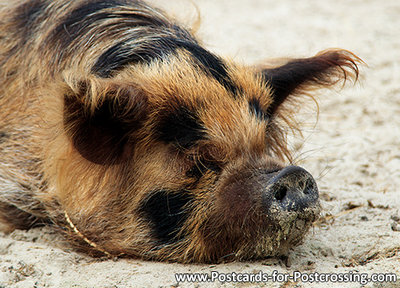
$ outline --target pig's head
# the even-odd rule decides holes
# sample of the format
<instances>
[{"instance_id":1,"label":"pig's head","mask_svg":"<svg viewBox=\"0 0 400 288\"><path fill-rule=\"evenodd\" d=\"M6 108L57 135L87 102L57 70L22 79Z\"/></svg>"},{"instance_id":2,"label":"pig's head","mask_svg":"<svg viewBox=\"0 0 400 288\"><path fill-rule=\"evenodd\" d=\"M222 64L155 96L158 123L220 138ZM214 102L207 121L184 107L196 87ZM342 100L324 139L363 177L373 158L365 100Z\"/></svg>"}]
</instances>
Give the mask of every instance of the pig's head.
<instances>
[{"instance_id":1,"label":"pig's head","mask_svg":"<svg viewBox=\"0 0 400 288\"><path fill-rule=\"evenodd\" d=\"M179 49L166 59L126 66L105 77L97 77L103 72L100 63L93 69L94 75L80 80L71 74L63 79L63 89L55 88L53 94L63 91L59 97L60 115L53 113L49 122L59 119L53 128L58 130L58 135L45 150L49 183L53 196L50 201L57 201L75 227L71 234L79 239L83 236L102 250L112 254L125 254L150 259L190 262L215 262L234 259L245 260L285 254L293 246L299 243L320 212L317 183L307 171L292 164L286 141L286 131L293 127L292 120L301 97L316 88L330 86L347 77L357 76L357 57L346 51L334 50L323 52L311 58L291 60L280 66L260 69L242 67L219 58L204 50Z\"/></svg>"}]
</instances>

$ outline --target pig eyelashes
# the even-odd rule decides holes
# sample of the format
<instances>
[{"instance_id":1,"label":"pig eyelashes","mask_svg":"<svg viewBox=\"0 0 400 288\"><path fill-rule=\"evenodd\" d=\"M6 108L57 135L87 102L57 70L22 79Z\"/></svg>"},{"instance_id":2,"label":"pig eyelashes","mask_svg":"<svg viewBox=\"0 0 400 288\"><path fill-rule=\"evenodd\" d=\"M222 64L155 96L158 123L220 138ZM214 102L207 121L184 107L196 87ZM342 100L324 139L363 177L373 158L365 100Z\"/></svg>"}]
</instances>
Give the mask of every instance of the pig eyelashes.
<instances>
[{"instance_id":1,"label":"pig eyelashes","mask_svg":"<svg viewBox=\"0 0 400 288\"><path fill-rule=\"evenodd\" d=\"M202 159L197 160L199 161L193 160L195 161L195 165L186 172L186 176L190 178L200 179L201 178L209 171L210 171L217 174L221 173L222 169L220 164L215 162L209 161Z\"/></svg>"}]
</instances>

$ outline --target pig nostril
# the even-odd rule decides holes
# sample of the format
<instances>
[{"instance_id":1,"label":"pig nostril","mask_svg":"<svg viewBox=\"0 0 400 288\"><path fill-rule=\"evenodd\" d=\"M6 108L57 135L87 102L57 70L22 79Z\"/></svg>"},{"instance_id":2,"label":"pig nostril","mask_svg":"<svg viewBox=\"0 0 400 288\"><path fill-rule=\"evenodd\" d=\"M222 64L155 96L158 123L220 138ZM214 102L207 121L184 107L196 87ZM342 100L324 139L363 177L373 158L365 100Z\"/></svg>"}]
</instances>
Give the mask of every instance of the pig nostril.
<instances>
[{"instance_id":1,"label":"pig nostril","mask_svg":"<svg viewBox=\"0 0 400 288\"><path fill-rule=\"evenodd\" d=\"M305 182L305 187L303 191L304 194L306 195L311 194L314 188L314 185L312 180L311 179L307 179L306 184Z\"/></svg>"},{"instance_id":2,"label":"pig nostril","mask_svg":"<svg viewBox=\"0 0 400 288\"><path fill-rule=\"evenodd\" d=\"M281 186L276 192L274 196L278 201L280 201L284 199L287 193L287 187L283 186Z\"/></svg>"}]
</instances>

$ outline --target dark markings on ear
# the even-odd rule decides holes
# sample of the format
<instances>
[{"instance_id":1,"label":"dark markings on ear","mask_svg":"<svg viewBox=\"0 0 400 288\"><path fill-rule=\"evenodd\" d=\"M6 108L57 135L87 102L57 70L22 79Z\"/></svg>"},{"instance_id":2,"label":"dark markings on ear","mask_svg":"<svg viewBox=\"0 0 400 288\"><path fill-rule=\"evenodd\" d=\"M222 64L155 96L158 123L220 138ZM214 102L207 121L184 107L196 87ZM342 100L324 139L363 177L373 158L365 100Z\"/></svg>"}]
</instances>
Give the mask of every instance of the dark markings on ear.
<instances>
[{"instance_id":1,"label":"dark markings on ear","mask_svg":"<svg viewBox=\"0 0 400 288\"><path fill-rule=\"evenodd\" d=\"M128 142L133 133L138 130L145 118L146 101L145 97L128 88L123 89L119 87L116 91L109 91L100 104L91 112L84 102L84 96L77 97L77 96L66 95L64 99L64 123L69 133L75 148L85 159L97 164L116 164L123 160L123 156ZM88 92L84 87L81 93L84 95ZM118 96L114 95L118 92Z\"/></svg>"},{"instance_id":2,"label":"dark markings on ear","mask_svg":"<svg viewBox=\"0 0 400 288\"><path fill-rule=\"evenodd\" d=\"M155 238L162 242L159 244L169 244L184 238L184 233L180 233L183 225L191 212L190 204L195 198L186 191L171 192L166 190L158 190L151 193L149 198L144 200L139 207L139 211L149 222Z\"/></svg>"},{"instance_id":3,"label":"dark markings on ear","mask_svg":"<svg viewBox=\"0 0 400 288\"><path fill-rule=\"evenodd\" d=\"M175 144L179 148L184 149L188 149L195 145L198 141L203 139L206 137L206 133L201 121L196 113L188 108L189 107L181 106L174 111L169 111L161 112L159 116L158 123L156 130L156 134L158 139L166 143L171 143Z\"/></svg>"},{"instance_id":4,"label":"dark markings on ear","mask_svg":"<svg viewBox=\"0 0 400 288\"><path fill-rule=\"evenodd\" d=\"M252 114L260 120L263 121L268 121L269 117L269 115L262 108L259 100L255 98L253 98L249 100L249 110L251 114Z\"/></svg>"},{"instance_id":5,"label":"dark markings on ear","mask_svg":"<svg viewBox=\"0 0 400 288\"><path fill-rule=\"evenodd\" d=\"M138 42L136 38L131 41L125 40L115 44L104 52L98 59L92 68L92 72L97 75L104 78L112 77L114 72L122 69L130 64L144 63L148 63L156 59L160 60L169 55L174 53L179 49L184 49L189 52L202 70L216 80L235 96L238 92L238 89L228 75L227 67L220 58L207 51L196 43L190 36L188 32L184 33L182 29L175 28L175 33L187 38L176 38L168 36L154 38L150 41L143 43Z\"/></svg>"},{"instance_id":6,"label":"dark markings on ear","mask_svg":"<svg viewBox=\"0 0 400 288\"><path fill-rule=\"evenodd\" d=\"M24 3L17 7L15 11L15 15L13 17L14 22L16 26L15 25L15 29L21 36L25 44L28 38L32 37L32 31L36 28L37 20L43 13L45 11L46 5L43 0L33 0Z\"/></svg>"},{"instance_id":7,"label":"dark markings on ear","mask_svg":"<svg viewBox=\"0 0 400 288\"><path fill-rule=\"evenodd\" d=\"M262 73L266 81L270 84L273 91L273 97L274 101L268 109L267 115L273 115L278 108L286 99L289 95L304 90L306 91L315 88L333 85L342 80L349 78L357 79L359 72L357 64L362 62L362 60L350 52L343 50L328 50L322 52L311 58L299 59L295 59L290 61L286 64L279 67L263 70Z\"/></svg>"}]
</instances>

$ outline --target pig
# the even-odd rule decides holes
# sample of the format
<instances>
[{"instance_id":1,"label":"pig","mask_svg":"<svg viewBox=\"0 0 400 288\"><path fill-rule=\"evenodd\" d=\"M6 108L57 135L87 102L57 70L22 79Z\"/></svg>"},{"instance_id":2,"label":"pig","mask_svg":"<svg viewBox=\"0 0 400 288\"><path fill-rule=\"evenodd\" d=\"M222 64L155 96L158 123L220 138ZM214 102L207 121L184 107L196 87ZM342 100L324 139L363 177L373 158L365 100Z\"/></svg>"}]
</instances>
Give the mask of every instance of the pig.
<instances>
[{"instance_id":1,"label":"pig","mask_svg":"<svg viewBox=\"0 0 400 288\"><path fill-rule=\"evenodd\" d=\"M325 50L312 57L288 59L277 65L245 65L216 55L203 47L190 28L178 23L164 12L138 0L23 0L0 4L0 219L3 232L48 225L62 232L78 250L96 256L123 256L160 261L217 263L224 261L244 261L283 255L300 243L320 212L319 194L316 182L309 172L295 165L287 144L287 131L300 129L293 120L306 95L314 95L317 88L330 87L347 79L357 80L360 59L349 51L338 49Z\"/></svg>"}]
</instances>

